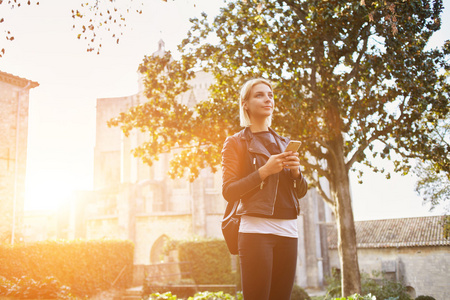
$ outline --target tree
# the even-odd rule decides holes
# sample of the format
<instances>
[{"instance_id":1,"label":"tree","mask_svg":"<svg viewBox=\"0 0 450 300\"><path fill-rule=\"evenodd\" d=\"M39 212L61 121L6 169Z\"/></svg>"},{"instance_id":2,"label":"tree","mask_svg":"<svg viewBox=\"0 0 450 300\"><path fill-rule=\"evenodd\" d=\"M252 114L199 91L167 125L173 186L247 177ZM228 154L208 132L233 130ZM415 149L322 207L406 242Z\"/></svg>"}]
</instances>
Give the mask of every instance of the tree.
<instances>
[{"instance_id":1,"label":"tree","mask_svg":"<svg viewBox=\"0 0 450 300\"><path fill-rule=\"evenodd\" d=\"M447 203L450 198L450 173L448 172L442 171L441 164L431 161L420 161L414 170L414 171L419 178L419 180L416 184L416 192L423 197L425 203L430 204L430 210L432 210L437 207L435 206L449 204ZM440 141L440 143L450 148L450 119L446 117L446 119L438 123L432 128L430 133L436 141ZM447 159L450 155L447 151L446 155ZM447 206L447 211L450 209Z\"/></svg>"},{"instance_id":2,"label":"tree","mask_svg":"<svg viewBox=\"0 0 450 300\"><path fill-rule=\"evenodd\" d=\"M416 192L423 197L424 203L430 204L430 212L438 206L443 206L447 214L450 210L450 205L449 201L450 197L450 172L442 171L442 164L431 161L419 161L413 172L420 178L415 187ZM433 135L434 139L449 147L450 142L450 119L447 117L446 119L436 124L430 130L430 134ZM450 235L450 216L446 215L442 222L444 238L448 238ZM448 151L445 157L448 159L450 155Z\"/></svg>"},{"instance_id":3,"label":"tree","mask_svg":"<svg viewBox=\"0 0 450 300\"><path fill-rule=\"evenodd\" d=\"M145 79L147 101L110 121L110 125L121 126L125 134L136 128L148 133L149 140L134 150L150 166L160 153L177 148L181 149L171 162L171 176L183 176L187 167L191 181L197 176L199 168L210 167L215 170L220 162L220 153L225 137L239 130L237 97L239 88L246 79L262 76L275 82L276 107L273 126L278 132L304 142L299 151L305 174L311 184L334 210L339 237L338 246L341 264L343 296L361 292L361 288L348 172L357 170L357 164L366 164L376 172L384 172L371 161L376 157L392 160L397 172L408 173L411 167L410 160L417 158L434 161L445 171L449 172L448 146L442 145L428 134L427 126L445 117L448 112L449 87L441 70L450 68L446 60L450 51L449 42L441 49L425 49L430 36L440 28L441 1L401 1L386 5L379 1L309 0L273 0L262 2L248 0L229 2L211 23L205 14L199 19L192 19L192 28L179 48L182 53L181 60L173 60L168 52L164 57L146 56L139 68ZM215 75L215 83L210 88L210 97L192 109L177 103L177 96L188 90L188 80L194 77L196 70L203 70ZM319 180L323 176L329 183L329 195Z\"/></svg>"},{"instance_id":4,"label":"tree","mask_svg":"<svg viewBox=\"0 0 450 300\"><path fill-rule=\"evenodd\" d=\"M440 172L436 171L431 163L427 161L428 162L420 162L417 166L414 171L420 178L416 185L415 191L422 196L425 203L430 203L430 210L434 209L440 204L444 205L450 198L450 176L448 173Z\"/></svg>"},{"instance_id":5,"label":"tree","mask_svg":"<svg viewBox=\"0 0 450 300\"><path fill-rule=\"evenodd\" d=\"M77 38L86 42L86 48L87 52L95 52L98 56L102 48L103 37L110 36L118 45L123 34L123 30L127 25L127 18L135 13L142 14L143 12L144 1L128 0L119 2L112 0L89 0L85 1L81 1L78 7L74 7L71 11L74 21L73 28ZM387 19L390 21L393 32L397 31L393 8L395 5L391 3L384 3L379 6L385 8ZM6 1L0 0L0 5L7 5L12 9L27 5L32 5L31 0L10 0ZM4 36L9 42L15 39L13 33L9 30L4 30ZM0 59L5 53L5 47L0 50ZM6 22L4 18L0 16L0 24ZM263 3L263 0L254 1L255 3L259 2ZM362 5L365 5L365 1L361 0ZM197 6L194 1L192 6ZM39 5L38 0L34 4ZM164 3L168 0L162 0Z\"/></svg>"}]
</instances>

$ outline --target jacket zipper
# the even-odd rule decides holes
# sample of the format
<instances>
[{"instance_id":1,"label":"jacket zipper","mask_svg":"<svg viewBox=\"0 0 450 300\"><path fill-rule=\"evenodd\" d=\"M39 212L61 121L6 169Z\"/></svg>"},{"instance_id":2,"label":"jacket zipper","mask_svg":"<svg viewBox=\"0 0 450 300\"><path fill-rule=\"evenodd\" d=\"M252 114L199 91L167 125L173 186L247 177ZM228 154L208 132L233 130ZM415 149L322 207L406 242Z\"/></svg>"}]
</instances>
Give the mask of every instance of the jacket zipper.
<instances>
[{"instance_id":1,"label":"jacket zipper","mask_svg":"<svg viewBox=\"0 0 450 300\"><path fill-rule=\"evenodd\" d=\"M279 174L277 174L277 182L275 192L275 196L273 197L275 197L272 208L272 215L271 213L272 217L274 213L274 208L276 203L276 199L277 191L279 183Z\"/></svg>"},{"instance_id":2,"label":"jacket zipper","mask_svg":"<svg viewBox=\"0 0 450 300\"><path fill-rule=\"evenodd\" d=\"M257 171L256 162L256 157L254 157L253 160L254 170ZM263 189L264 184L264 180L263 179L260 185L260 189Z\"/></svg>"},{"instance_id":3,"label":"jacket zipper","mask_svg":"<svg viewBox=\"0 0 450 300\"><path fill-rule=\"evenodd\" d=\"M276 197L279 183L279 174L277 174L277 182L274 196L275 198L273 202L272 211L271 215L275 214L274 213L274 210L276 201ZM257 156L253 157L253 162L255 172L257 170L256 161L256 157ZM260 185L260 189L263 189L264 184L264 180L263 180Z\"/></svg>"},{"instance_id":4,"label":"jacket zipper","mask_svg":"<svg viewBox=\"0 0 450 300\"><path fill-rule=\"evenodd\" d=\"M293 201L294 201L294 206L296 207L297 213L298 215L300 211L300 205L297 195L297 181L295 178L293 184L294 188L294 192L295 198Z\"/></svg>"},{"instance_id":5,"label":"jacket zipper","mask_svg":"<svg viewBox=\"0 0 450 300\"><path fill-rule=\"evenodd\" d=\"M262 185L257 185L255 186L248 191L241 195L241 198L248 193L249 193L255 189L259 187L257 186L261 187L259 188L262 189L262 186L263 182L260 184ZM252 162L254 166L254 170L257 171L256 162L256 157L254 157Z\"/></svg>"}]
</instances>

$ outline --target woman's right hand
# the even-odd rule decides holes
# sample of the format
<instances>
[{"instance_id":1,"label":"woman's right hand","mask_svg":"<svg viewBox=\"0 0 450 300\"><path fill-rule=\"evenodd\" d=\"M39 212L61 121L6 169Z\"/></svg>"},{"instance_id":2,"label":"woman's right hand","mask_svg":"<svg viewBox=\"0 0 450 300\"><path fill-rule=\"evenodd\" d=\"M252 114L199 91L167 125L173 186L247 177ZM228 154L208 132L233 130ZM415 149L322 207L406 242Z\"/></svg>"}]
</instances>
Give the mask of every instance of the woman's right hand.
<instances>
[{"instance_id":1,"label":"woman's right hand","mask_svg":"<svg viewBox=\"0 0 450 300\"><path fill-rule=\"evenodd\" d=\"M279 154L273 155L271 155L269 159L264 166L263 166L258 169L261 179L263 180L269 176L273 174L279 173L284 167L284 163L286 162L287 158L288 157L292 155L291 151L287 152L283 152Z\"/></svg>"}]
</instances>

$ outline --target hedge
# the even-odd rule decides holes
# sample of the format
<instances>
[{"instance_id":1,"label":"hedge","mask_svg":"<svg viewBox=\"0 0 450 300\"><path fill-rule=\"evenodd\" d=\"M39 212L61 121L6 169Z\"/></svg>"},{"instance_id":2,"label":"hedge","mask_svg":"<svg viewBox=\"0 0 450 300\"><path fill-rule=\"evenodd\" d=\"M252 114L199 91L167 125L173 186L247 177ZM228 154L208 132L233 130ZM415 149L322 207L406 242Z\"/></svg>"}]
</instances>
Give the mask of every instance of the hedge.
<instances>
[{"instance_id":1,"label":"hedge","mask_svg":"<svg viewBox=\"0 0 450 300\"><path fill-rule=\"evenodd\" d=\"M193 278L197 284L236 284L236 274L232 271L231 256L224 240L214 240L205 240L181 241L178 245L178 253L180 261L186 261L190 262L191 273Z\"/></svg>"},{"instance_id":2,"label":"hedge","mask_svg":"<svg viewBox=\"0 0 450 300\"><path fill-rule=\"evenodd\" d=\"M69 241L59 240L57 241L45 241L41 242L11 245L7 244L0 244L0 275L8 279L20 278L25 276L37 281L41 281L50 276L54 277L62 284L70 287L73 293L80 296L89 296L104 290L110 289L114 281L122 270L122 275L113 286L117 288L125 288L130 286L132 280L133 258L134 247L131 241L113 240L79 240Z\"/></svg>"}]
</instances>

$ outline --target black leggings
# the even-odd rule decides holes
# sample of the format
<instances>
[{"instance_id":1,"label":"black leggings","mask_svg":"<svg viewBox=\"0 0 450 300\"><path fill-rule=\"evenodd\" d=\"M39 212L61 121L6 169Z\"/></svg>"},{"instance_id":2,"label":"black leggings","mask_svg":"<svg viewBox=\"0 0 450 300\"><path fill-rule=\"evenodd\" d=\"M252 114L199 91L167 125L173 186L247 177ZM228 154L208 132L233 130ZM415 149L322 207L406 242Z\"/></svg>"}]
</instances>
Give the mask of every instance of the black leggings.
<instances>
[{"instance_id":1,"label":"black leggings","mask_svg":"<svg viewBox=\"0 0 450 300\"><path fill-rule=\"evenodd\" d=\"M289 300L294 283L297 259L297 238L291 238L268 234L239 233L238 244L241 269L241 276L244 300Z\"/></svg>"}]
</instances>

